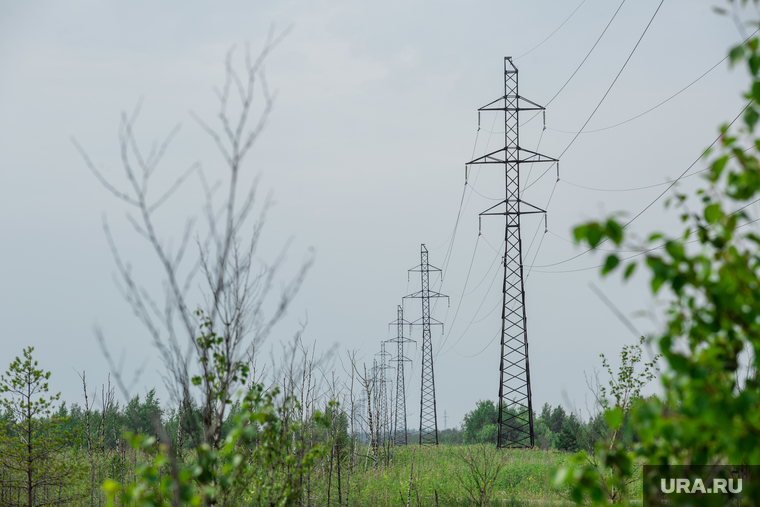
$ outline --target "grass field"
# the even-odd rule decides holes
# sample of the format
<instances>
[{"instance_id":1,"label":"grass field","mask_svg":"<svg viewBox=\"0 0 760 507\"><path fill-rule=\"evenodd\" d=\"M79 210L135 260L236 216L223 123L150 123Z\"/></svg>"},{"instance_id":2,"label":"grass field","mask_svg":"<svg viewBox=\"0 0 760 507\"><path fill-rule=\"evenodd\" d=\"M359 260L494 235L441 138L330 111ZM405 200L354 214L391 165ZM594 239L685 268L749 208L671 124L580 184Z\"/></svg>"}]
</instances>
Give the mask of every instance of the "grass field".
<instances>
[{"instance_id":1,"label":"grass field","mask_svg":"<svg viewBox=\"0 0 760 507\"><path fill-rule=\"evenodd\" d=\"M492 445L451 445L425 446L409 445L392 449L374 463L365 446L357 448L351 462L343 461L339 479L336 466L329 474L329 457L323 458L312 471L299 505L311 507L336 506L345 507L426 506L514 506L573 505L566 493L552 486L550 476L555 469L570 462L572 455L562 451L515 449L498 450ZM139 452L129 451L122 458L112 452L95 458L92 476L83 450L66 457L69 464L78 463L82 473L71 477L63 487L41 488L37 493L38 500L56 502L62 499L61 505L83 506L104 505L105 497L99 485L108 477L128 483L135 479L134 472L147 458ZM0 476L0 505L24 504L21 491L13 488L4 471ZM641 483L631 488L630 504L641 504ZM124 467L113 467L123 459ZM169 470L163 470L158 473L163 476ZM91 497L89 488L91 483L93 488ZM479 494L485 489L486 495Z\"/></svg>"},{"instance_id":2,"label":"grass field","mask_svg":"<svg viewBox=\"0 0 760 507\"><path fill-rule=\"evenodd\" d=\"M462 506L481 505L468 491L476 493L485 486L492 491L487 505L559 505L571 503L566 495L551 486L550 476L553 470L569 460L570 454L557 451L525 450L521 449L497 451L493 446L409 446L395 448L392 453L392 463L374 467L370 459L365 458L356 463L349 485L349 498L345 498L346 483L344 477L342 505L355 506L405 506L408 499L411 506L436 506L448 506ZM324 489L313 497L313 505L326 505L326 496ZM337 494L333 480L330 504L337 504ZM636 494L640 498L640 486ZM500 470L495 473L500 463Z\"/></svg>"}]
</instances>

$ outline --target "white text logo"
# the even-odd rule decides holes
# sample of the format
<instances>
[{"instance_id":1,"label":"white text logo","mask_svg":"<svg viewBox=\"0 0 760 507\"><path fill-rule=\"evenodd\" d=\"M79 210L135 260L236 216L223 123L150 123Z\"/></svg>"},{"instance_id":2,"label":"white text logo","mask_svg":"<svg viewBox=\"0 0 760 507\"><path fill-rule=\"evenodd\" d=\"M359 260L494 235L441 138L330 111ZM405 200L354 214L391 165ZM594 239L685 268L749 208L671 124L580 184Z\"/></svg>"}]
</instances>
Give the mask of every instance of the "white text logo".
<instances>
[{"instance_id":1,"label":"white text logo","mask_svg":"<svg viewBox=\"0 0 760 507\"><path fill-rule=\"evenodd\" d=\"M693 485L689 479L674 479L661 479L661 491L666 494L675 493L725 493L740 493L742 490L742 479L728 479L717 478L713 480L711 487L706 487L701 478L694 479Z\"/></svg>"}]
</instances>

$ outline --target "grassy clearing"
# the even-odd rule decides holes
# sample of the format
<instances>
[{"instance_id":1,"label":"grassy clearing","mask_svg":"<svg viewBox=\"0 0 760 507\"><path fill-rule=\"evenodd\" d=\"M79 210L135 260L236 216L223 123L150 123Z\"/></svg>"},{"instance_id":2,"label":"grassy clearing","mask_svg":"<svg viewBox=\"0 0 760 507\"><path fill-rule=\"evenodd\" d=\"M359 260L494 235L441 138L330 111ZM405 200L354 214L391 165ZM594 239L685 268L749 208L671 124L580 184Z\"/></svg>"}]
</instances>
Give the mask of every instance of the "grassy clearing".
<instances>
[{"instance_id":1,"label":"grassy clearing","mask_svg":"<svg viewBox=\"0 0 760 507\"><path fill-rule=\"evenodd\" d=\"M553 469L565 463L569 458L569 454L557 451L523 450L497 450L491 447L473 446L410 446L396 448L393 452L393 462L388 466L379 465L375 470L370 461L364 469L364 462L357 466L351 478L350 494L347 506L395 506L406 505L408 495L412 506L436 506L436 493L438 498L438 505L476 505L467 490L478 491L478 476L482 487L492 488L491 500L487 505L537 505L569 503L561 494L550 486L550 475ZM467 465L462 457L468 454L476 459L477 469ZM503 464L497 474L493 475L499 463ZM485 485L483 479L493 481Z\"/></svg>"},{"instance_id":2,"label":"grassy clearing","mask_svg":"<svg viewBox=\"0 0 760 507\"><path fill-rule=\"evenodd\" d=\"M332 476L328 477L328 458L323 458L311 474L309 487L299 505L313 507L333 506L350 507L398 507L408 505L416 507L448 506L457 507L482 505L495 506L574 506L563 492L549 485L553 469L568 463L572 455L563 451L515 449L496 450L492 445L455 445L423 446L412 445L392 449L392 461L387 465L381 460L374 466L371 458L366 458L366 448L359 448L350 474L345 462L342 467L340 490L335 465ZM106 477L128 482L135 479L134 472L146 459L142 453L130 450L122 456L111 452L95 456L93 475L88 474L89 465L83 449L66 455L67 461L85 471L60 487L44 488L38 492L38 500L56 501L64 498L62 504L86 507L103 505L105 499L99 487ZM24 504L19 492L10 487L9 477L5 470L0 476L0 505ZM641 504L641 481L632 486L632 504ZM488 501L484 503L473 497L483 486L489 490ZM165 475L169 470L160 470L159 475ZM91 498L89 487L92 482L93 489ZM331 490L328 503L328 482Z\"/></svg>"}]
</instances>

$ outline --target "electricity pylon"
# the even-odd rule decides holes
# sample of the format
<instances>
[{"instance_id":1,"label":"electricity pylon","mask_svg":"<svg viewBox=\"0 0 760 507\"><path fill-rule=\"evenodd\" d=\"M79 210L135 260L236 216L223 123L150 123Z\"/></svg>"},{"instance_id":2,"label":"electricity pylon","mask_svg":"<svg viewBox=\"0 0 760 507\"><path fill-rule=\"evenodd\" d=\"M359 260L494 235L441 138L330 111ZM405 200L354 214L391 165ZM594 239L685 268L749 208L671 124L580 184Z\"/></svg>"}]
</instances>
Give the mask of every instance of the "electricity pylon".
<instances>
[{"instance_id":1,"label":"electricity pylon","mask_svg":"<svg viewBox=\"0 0 760 507\"><path fill-rule=\"evenodd\" d=\"M387 396L387 383L391 381L387 380L386 370L391 368L387 363L388 358L391 354L385 351L385 342L381 342L381 352L374 355L380 356L380 363L375 362L377 384L376 385L379 389L377 402L378 406L377 412L378 416L378 441L382 445L390 435Z\"/></svg>"},{"instance_id":2,"label":"electricity pylon","mask_svg":"<svg viewBox=\"0 0 760 507\"><path fill-rule=\"evenodd\" d=\"M397 310L397 320L388 325L397 325L397 337L387 341L397 344L397 352L396 357L391 361L396 363L396 392L393 431L393 439L394 445L407 445L408 441L407 428L407 418L405 394L405 384L404 363L412 361L404 355L404 344L413 342L414 340L404 337L403 330L404 324L410 324L403 317L403 309L402 305L398 305Z\"/></svg>"},{"instance_id":3,"label":"electricity pylon","mask_svg":"<svg viewBox=\"0 0 760 507\"><path fill-rule=\"evenodd\" d=\"M522 250L520 226L522 215L547 212L520 199L520 165L524 163L559 162L558 160L521 147L519 137L519 111L542 111L546 109L518 94L518 71L509 56L504 58L504 95L483 107L477 111L503 111L505 116L505 147L473 160L467 164L504 164L506 199L485 211L479 215L504 215L506 219L502 319L497 447L534 447L533 415L530 380Z\"/></svg>"},{"instance_id":4,"label":"electricity pylon","mask_svg":"<svg viewBox=\"0 0 760 507\"><path fill-rule=\"evenodd\" d=\"M436 404L431 331L431 325L444 325L430 316L430 298L449 297L437 292L431 292L429 288L429 277L430 271L441 271L440 269L430 266L428 260L428 251L423 243L421 249L421 264L409 270L409 272L421 272L421 290L404 297L408 298L420 298L422 305L422 315L421 319L422 331L422 356L421 379L420 418L419 444L438 444L438 438Z\"/></svg>"}]
</instances>

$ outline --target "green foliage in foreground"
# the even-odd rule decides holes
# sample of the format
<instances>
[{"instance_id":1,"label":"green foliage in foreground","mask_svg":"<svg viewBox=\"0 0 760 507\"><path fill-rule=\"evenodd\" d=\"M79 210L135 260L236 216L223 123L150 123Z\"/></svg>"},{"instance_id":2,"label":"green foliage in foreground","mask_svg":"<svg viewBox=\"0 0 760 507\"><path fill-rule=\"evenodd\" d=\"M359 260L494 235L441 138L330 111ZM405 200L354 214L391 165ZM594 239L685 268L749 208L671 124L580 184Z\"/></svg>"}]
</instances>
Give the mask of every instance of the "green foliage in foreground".
<instances>
[{"instance_id":1,"label":"green foliage in foreground","mask_svg":"<svg viewBox=\"0 0 760 507\"><path fill-rule=\"evenodd\" d=\"M275 403L279 389L264 392L262 385L254 385L244 398L241 408L236 414L233 428L220 450L214 450L207 443L198 447L194 456L186 464L167 446L156 446L155 439L138 436L132 437L132 446L148 453L152 458L137 469L137 480L130 484L123 485L113 480L106 481L103 486L109 498L108 505L127 504L161 506L184 504L240 505L285 507L295 505L302 496L303 480L310 472L317 460L325 454L325 445L317 444L308 449L295 435L302 428L298 421L287 421L285 416L294 400L287 400L279 406ZM325 426L325 421L318 412L314 423Z\"/></svg>"},{"instance_id":2,"label":"green foliage in foreground","mask_svg":"<svg viewBox=\"0 0 760 507\"><path fill-rule=\"evenodd\" d=\"M5 457L0 472L0 505L144 505L157 506L180 505L324 506L405 505L485 505L567 503L571 489L552 489L549 479L552 470L568 464L569 454L557 451L498 449L491 445L391 446L365 447L347 433L347 417L335 402L327 405L324 416L316 411L306 423L292 416L302 410L295 399L280 396L277 387L266 392L261 385L254 385L233 412L228 434L219 450L203 443L190 452L182 452L159 426L160 442L152 436L128 435L129 447L114 450L104 447L62 446L60 438L49 441L71 422L55 415L46 394L48 374L37 368L29 350L25 350L25 360L17 359L4 377L6 410L24 408L5 421L0 442L0 456ZM26 455L17 442L24 438L24 425L36 428L32 442L39 446L40 454ZM563 410L544 407L547 425L555 428L569 420ZM21 480L27 464L37 468L41 482L33 483L29 490ZM8 394L36 391L36 396L25 400ZM146 410L157 405L150 394L145 401ZM630 490L640 497L640 485ZM27 419L33 407L41 410ZM55 441L57 446L41 445ZM139 403L134 410L141 414ZM67 472L56 476L56 470Z\"/></svg>"},{"instance_id":3,"label":"green foliage in foreground","mask_svg":"<svg viewBox=\"0 0 760 507\"><path fill-rule=\"evenodd\" d=\"M652 233L644 245L633 244L616 217L581 225L574 230L576 239L595 248L608 239L620 249L631 250L632 246L647 252L644 266L649 272L652 293L669 299L667 324L652 341L658 345L668 366L662 377L663 399L652 398L632 406L629 421L641 440L630 449L616 440L597 445L594 464L579 456L577 468L560 470L556 481L571 487L574 500L590 499L596 505L619 501L629 479L635 474L634 459L641 459L654 467L645 475L645 489L655 492L659 487L654 475L672 469L675 464L705 464L760 465L760 343L760 236L748 226L757 220L748 216L747 207L760 200L760 140L754 131L760 116L760 43L756 37L731 51L731 61L746 61L752 82L745 96L749 103L743 114L743 127L735 131L729 124L721 127L718 152L707 171L706 186L693 196L677 195L675 200L684 229L678 234ZM617 254L608 254L602 275L621 270L625 279L633 274L638 262L622 263ZM714 495L671 498L673 506L682 501L710 504L722 500ZM618 407L610 408L605 415L611 426L621 423L624 415ZM759 494L757 481L745 484L747 497Z\"/></svg>"}]
</instances>

